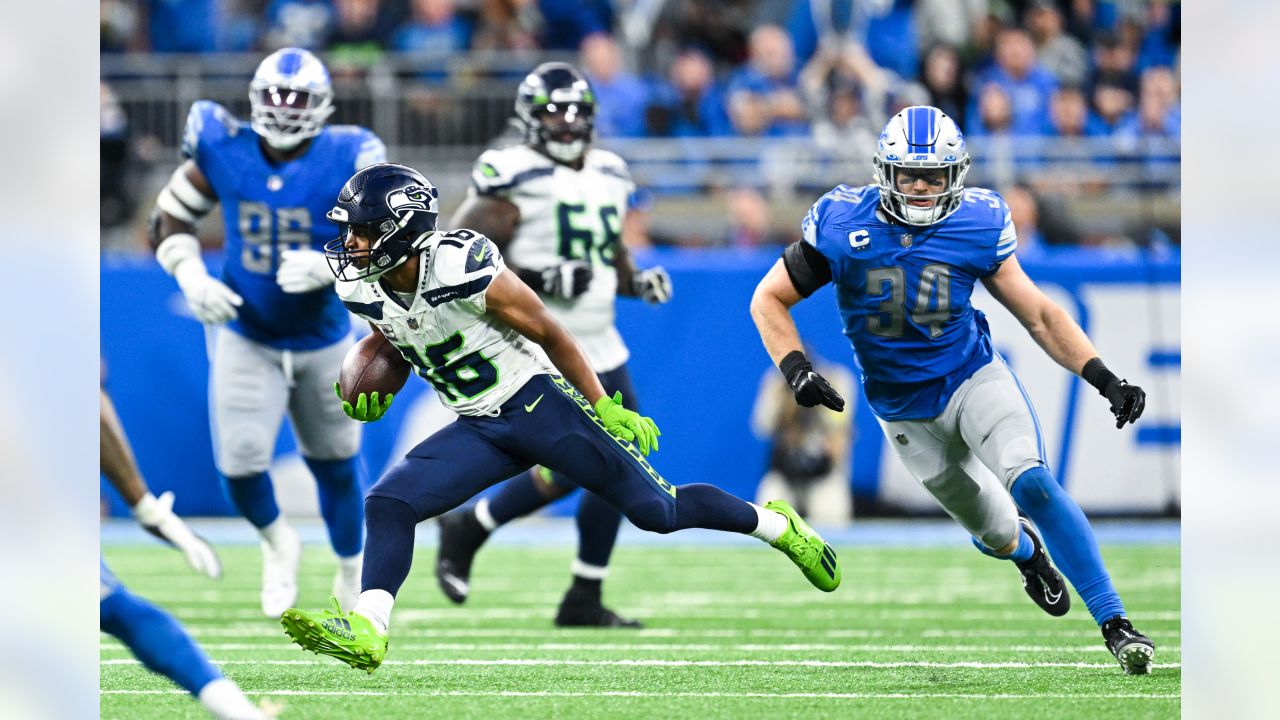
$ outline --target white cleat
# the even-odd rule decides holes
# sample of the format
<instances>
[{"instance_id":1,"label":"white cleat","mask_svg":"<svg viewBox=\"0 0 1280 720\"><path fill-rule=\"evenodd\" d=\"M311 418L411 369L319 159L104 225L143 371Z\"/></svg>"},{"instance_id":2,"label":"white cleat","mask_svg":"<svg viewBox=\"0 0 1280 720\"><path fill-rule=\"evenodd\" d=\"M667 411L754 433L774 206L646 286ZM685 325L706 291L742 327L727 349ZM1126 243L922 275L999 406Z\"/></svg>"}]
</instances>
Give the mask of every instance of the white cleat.
<instances>
[{"instance_id":1,"label":"white cleat","mask_svg":"<svg viewBox=\"0 0 1280 720\"><path fill-rule=\"evenodd\" d=\"M298 593L297 576L301 551L301 541L296 532L289 526L283 526L279 532L277 543L262 542L263 562L261 605L264 616L278 619L284 611L295 605Z\"/></svg>"},{"instance_id":2,"label":"white cleat","mask_svg":"<svg viewBox=\"0 0 1280 720\"><path fill-rule=\"evenodd\" d=\"M332 593L339 603L343 611L353 611L360 594L361 584L361 574L363 553L347 558L338 557L338 567L333 582Z\"/></svg>"}]
</instances>

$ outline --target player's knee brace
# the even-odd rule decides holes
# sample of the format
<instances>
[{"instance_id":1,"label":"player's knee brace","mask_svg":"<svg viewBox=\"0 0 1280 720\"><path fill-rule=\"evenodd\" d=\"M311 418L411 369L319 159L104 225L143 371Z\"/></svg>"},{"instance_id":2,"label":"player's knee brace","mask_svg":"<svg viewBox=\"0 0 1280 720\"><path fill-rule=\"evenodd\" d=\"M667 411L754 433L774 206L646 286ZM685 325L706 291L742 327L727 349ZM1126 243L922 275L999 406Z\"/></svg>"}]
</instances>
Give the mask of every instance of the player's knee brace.
<instances>
[{"instance_id":1,"label":"player's knee brace","mask_svg":"<svg viewBox=\"0 0 1280 720\"><path fill-rule=\"evenodd\" d=\"M631 504L625 510L626 517L637 527L642 530L663 534L671 533L678 529L676 519L675 504L658 500L646 500Z\"/></svg>"}]
</instances>

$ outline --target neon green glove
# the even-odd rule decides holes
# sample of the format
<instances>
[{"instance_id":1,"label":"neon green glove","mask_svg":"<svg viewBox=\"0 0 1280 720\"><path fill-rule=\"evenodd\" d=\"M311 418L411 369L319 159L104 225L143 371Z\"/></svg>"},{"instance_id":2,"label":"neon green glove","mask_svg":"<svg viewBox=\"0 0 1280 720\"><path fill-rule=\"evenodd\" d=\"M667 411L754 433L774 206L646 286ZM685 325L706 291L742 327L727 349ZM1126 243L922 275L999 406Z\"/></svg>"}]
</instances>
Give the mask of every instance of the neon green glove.
<instances>
[{"instance_id":1,"label":"neon green glove","mask_svg":"<svg viewBox=\"0 0 1280 720\"><path fill-rule=\"evenodd\" d=\"M378 392L374 392L368 395L361 393L357 396L355 405L342 398L339 383L335 382L334 388L335 393L342 402L342 407L346 415L361 422L373 422L382 418L388 410L394 398L394 394L388 392L381 400Z\"/></svg>"},{"instance_id":2,"label":"neon green glove","mask_svg":"<svg viewBox=\"0 0 1280 720\"><path fill-rule=\"evenodd\" d=\"M651 449L656 452L659 448L657 438L661 434L653 420L623 407L621 392L616 392L612 399L606 395L596 402L594 409L609 433L625 441L634 441L638 446L642 454L647 456Z\"/></svg>"}]
</instances>

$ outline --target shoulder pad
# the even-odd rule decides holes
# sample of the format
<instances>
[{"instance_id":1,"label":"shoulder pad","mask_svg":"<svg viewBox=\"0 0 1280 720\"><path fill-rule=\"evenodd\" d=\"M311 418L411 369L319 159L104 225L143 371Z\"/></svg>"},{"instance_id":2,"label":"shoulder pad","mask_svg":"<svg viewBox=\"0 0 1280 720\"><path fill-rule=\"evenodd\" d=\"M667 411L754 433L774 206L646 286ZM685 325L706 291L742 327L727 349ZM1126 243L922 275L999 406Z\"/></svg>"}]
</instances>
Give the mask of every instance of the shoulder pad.
<instances>
[{"instance_id":1,"label":"shoulder pad","mask_svg":"<svg viewBox=\"0 0 1280 720\"><path fill-rule=\"evenodd\" d=\"M523 182L553 174L555 170L554 162L521 144L487 150L477 160L473 168L471 179L473 187L479 195L504 195Z\"/></svg>"},{"instance_id":2,"label":"shoulder pad","mask_svg":"<svg viewBox=\"0 0 1280 720\"><path fill-rule=\"evenodd\" d=\"M187 117L181 147L182 158L199 161L201 150L228 138L235 137L248 127L218 103L207 100L199 100L192 104Z\"/></svg>"},{"instance_id":3,"label":"shoulder pad","mask_svg":"<svg viewBox=\"0 0 1280 720\"><path fill-rule=\"evenodd\" d=\"M962 208L966 213L965 221L974 227L991 228L1002 228L1010 221L1008 217L1010 213L1006 203L1000 194L996 191L980 187L966 187L963 191L963 201Z\"/></svg>"},{"instance_id":4,"label":"shoulder pad","mask_svg":"<svg viewBox=\"0 0 1280 720\"><path fill-rule=\"evenodd\" d=\"M802 221L801 228L804 241L817 248L820 229L829 217L844 217L857 211L870 199L878 203L879 199L879 191L877 186L867 186L853 187L845 185L840 185L820 197L810 209Z\"/></svg>"},{"instance_id":5,"label":"shoulder pad","mask_svg":"<svg viewBox=\"0 0 1280 720\"><path fill-rule=\"evenodd\" d=\"M446 232L438 232L433 239L431 271L437 283L423 295L430 305L434 307L449 301L471 298L483 294L491 282L506 266L496 246L485 236L472 230L458 229Z\"/></svg>"},{"instance_id":6,"label":"shoulder pad","mask_svg":"<svg viewBox=\"0 0 1280 720\"><path fill-rule=\"evenodd\" d=\"M354 157L353 161L352 172L356 172L370 165L386 162L386 146L377 135L370 130L361 126L351 125L336 125L326 127L324 132L329 133L341 142L343 148L349 148Z\"/></svg>"},{"instance_id":7,"label":"shoulder pad","mask_svg":"<svg viewBox=\"0 0 1280 720\"><path fill-rule=\"evenodd\" d=\"M633 183L626 161L615 153L603 149L593 148L588 151L587 161L592 167L603 174L616 177L628 183Z\"/></svg>"}]
</instances>

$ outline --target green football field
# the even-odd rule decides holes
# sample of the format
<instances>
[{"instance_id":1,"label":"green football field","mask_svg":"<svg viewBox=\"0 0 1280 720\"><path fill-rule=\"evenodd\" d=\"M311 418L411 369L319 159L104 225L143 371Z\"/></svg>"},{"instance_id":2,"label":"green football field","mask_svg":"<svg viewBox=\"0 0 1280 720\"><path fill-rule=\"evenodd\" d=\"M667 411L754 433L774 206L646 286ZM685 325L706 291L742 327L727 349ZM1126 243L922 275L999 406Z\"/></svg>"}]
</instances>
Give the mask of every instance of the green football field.
<instances>
[{"instance_id":1,"label":"green football field","mask_svg":"<svg viewBox=\"0 0 1280 720\"><path fill-rule=\"evenodd\" d=\"M647 718L1015 718L1175 718L1180 715L1181 661L1179 548L1175 545L1104 545L1104 555L1137 627L1157 641L1157 664L1152 676L1126 677L1109 654L1078 596L1067 618L1048 618L1023 595L1015 568L964 548L844 547L844 585L831 595L814 590L782 555L762 545L622 545L617 549L605 599L610 605L645 622L644 630L559 630L550 622L567 581L572 547L489 547L478 559L469 604L455 608L435 589L433 547L422 547L394 612L388 660L372 676L292 646L278 623L261 617L257 606L259 551L249 544L220 548L227 574L217 583L191 574L178 554L156 545L107 545L103 556L127 587L169 609L185 624L214 660L255 699L268 699L284 708L282 718ZM197 702L141 667L115 639L101 635L102 718L207 718ZM301 605L326 606L333 564L323 546L309 544L303 563Z\"/></svg>"}]
</instances>

